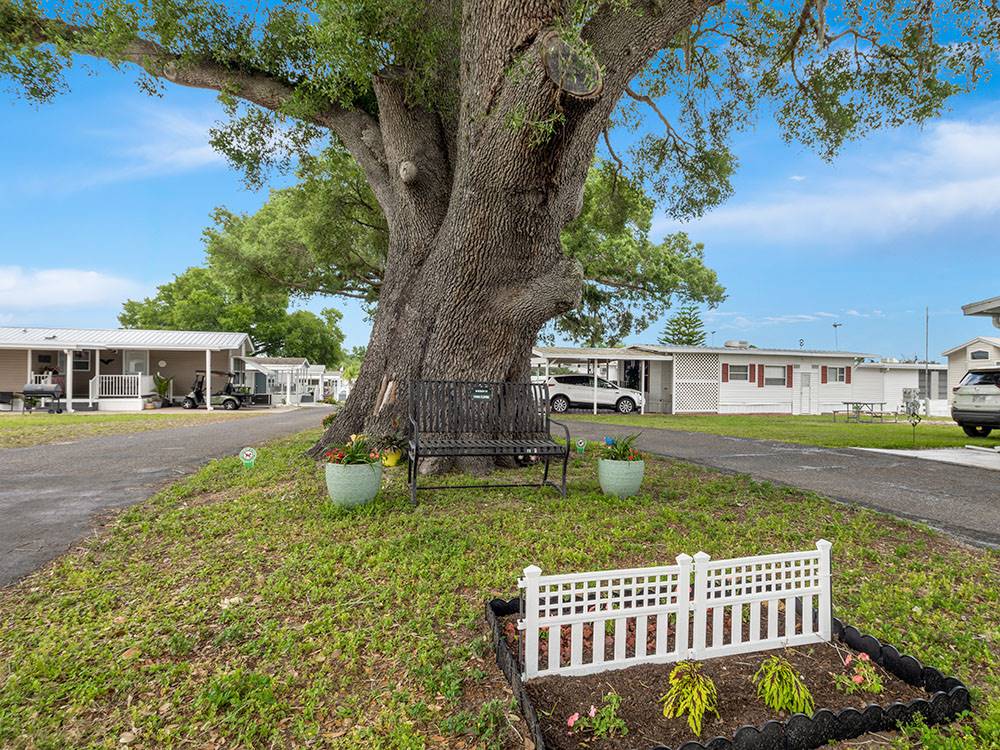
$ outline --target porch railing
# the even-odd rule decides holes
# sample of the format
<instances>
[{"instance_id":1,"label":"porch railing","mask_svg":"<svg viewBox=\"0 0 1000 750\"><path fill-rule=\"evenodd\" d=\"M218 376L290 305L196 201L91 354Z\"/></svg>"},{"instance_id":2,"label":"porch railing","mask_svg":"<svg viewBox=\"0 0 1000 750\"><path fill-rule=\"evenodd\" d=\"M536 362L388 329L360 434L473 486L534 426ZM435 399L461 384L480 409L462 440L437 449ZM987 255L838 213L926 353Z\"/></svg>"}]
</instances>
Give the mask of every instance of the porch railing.
<instances>
[{"instance_id":1,"label":"porch railing","mask_svg":"<svg viewBox=\"0 0 1000 750\"><path fill-rule=\"evenodd\" d=\"M31 378L29 382L34 385L47 385L51 384L51 373L32 373Z\"/></svg>"},{"instance_id":2,"label":"porch railing","mask_svg":"<svg viewBox=\"0 0 1000 750\"><path fill-rule=\"evenodd\" d=\"M138 398L141 394L141 376L137 374L101 374L90 380L92 398Z\"/></svg>"}]
</instances>

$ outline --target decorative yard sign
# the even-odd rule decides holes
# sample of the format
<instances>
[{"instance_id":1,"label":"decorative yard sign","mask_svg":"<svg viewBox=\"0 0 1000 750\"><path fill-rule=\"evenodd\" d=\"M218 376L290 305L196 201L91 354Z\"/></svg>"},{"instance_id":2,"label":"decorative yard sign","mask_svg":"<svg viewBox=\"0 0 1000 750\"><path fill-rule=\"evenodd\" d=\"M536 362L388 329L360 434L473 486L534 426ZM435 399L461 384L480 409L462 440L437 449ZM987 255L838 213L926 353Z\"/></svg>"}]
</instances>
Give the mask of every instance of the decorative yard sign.
<instances>
[{"instance_id":1,"label":"decorative yard sign","mask_svg":"<svg viewBox=\"0 0 1000 750\"><path fill-rule=\"evenodd\" d=\"M251 447L245 447L240 451L239 456L245 468L253 468L254 466L257 455L257 451Z\"/></svg>"},{"instance_id":2,"label":"decorative yard sign","mask_svg":"<svg viewBox=\"0 0 1000 750\"><path fill-rule=\"evenodd\" d=\"M544 576L536 565L526 568L518 586L524 590L524 616L517 624L523 635L523 678L528 679L550 675L583 675L645 663L665 663L776 649L831 639L831 542L819 539L814 550L712 561L706 553L677 556L677 565ZM570 647L568 656L548 645L561 643L562 627L569 627Z\"/></svg>"},{"instance_id":3,"label":"decorative yard sign","mask_svg":"<svg viewBox=\"0 0 1000 750\"><path fill-rule=\"evenodd\" d=\"M585 453L586 443L585 439L578 439L576 443L576 449L578 454L582 455Z\"/></svg>"},{"instance_id":4,"label":"decorative yard sign","mask_svg":"<svg viewBox=\"0 0 1000 750\"><path fill-rule=\"evenodd\" d=\"M491 388L487 387L473 387L471 390L471 398L474 400L491 400L492 396Z\"/></svg>"}]
</instances>

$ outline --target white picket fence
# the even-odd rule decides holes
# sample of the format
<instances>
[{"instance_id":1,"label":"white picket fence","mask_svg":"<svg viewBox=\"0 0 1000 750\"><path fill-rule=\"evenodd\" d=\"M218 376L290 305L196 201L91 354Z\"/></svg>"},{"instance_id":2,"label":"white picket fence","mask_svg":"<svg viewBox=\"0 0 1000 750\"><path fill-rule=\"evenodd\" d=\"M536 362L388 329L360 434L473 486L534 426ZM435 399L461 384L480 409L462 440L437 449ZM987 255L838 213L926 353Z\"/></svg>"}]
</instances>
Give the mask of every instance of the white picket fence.
<instances>
[{"instance_id":1,"label":"white picket fence","mask_svg":"<svg viewBox=\"0 0 1000 750\"><path fill-rule=\"evenodd\" d=\"M524 617L518 622L523 648L524 678L558 675L582 675L644 663L666 663L689 659L701 659L831 640L830 541L818 540L815 550L712 561L705 552L678 555L677 565L544 576L536 565L526 568L518 586L523 589Z\"/></svg>"}]
</instances>

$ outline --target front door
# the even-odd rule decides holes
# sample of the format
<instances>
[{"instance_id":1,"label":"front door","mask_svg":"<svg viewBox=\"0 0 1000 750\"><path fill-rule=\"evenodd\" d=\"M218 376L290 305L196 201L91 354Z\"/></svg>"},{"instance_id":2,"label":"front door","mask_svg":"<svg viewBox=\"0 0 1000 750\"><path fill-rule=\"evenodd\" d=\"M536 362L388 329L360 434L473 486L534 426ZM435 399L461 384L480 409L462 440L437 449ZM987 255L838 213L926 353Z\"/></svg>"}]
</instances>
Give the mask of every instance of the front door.
<instances>
[{"instance_id":1,"label":"front door","mask_svg":"<svg viewBox=\"0 0 1000 750\"><path fill-rule=\"evenodd\" d=\"M123 374L137 374L144 375L148 374L148 353L144 351L127 350L123 352Z\"/></svg>"},{"instance_id":2,"label":"front door","mask_svg":"<svg viewBox=\"0 0 1000 750\"><path fill-rule=\"evenodd\" d=\"M811 414L811 373L803 371L800 374L800 414Z\"/></svg>"}]
</instances>

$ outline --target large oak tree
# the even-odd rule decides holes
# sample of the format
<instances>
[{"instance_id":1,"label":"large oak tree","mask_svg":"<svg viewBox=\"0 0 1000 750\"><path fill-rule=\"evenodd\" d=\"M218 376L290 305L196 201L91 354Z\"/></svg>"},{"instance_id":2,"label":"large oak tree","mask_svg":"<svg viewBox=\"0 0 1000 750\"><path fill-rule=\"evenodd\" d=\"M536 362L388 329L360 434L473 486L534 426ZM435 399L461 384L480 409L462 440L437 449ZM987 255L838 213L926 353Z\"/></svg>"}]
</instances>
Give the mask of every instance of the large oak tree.
<instances>
[{"instance_id":1,"label":"large oak tree","mask_svg":"<svg viewBox=\"0 0 1000 750\"><path fill-rule=\"evenodd\" d=\"M63 89L62 69L85 54L136 67L143 85L154 92L162 82L217 90L234 118L215 133L214 144L257 180L269 166L281 166L325 130L333 135L361 167L386 220L388 243L372 336L356 388L326 440L361 429L385 430L402 416L404 384L413 377L515 379L525 377L530 348L541 325L579 303L582 285L580 264L563 253L559 233L581 210L584 183L598 145L658 191L674 216L689 217L728 197L735 160L728 146L730 136L759 110L773 113L786 135L831 157L846 140L875 128L925 120L939 113L949 96L973 85L1000 33L1000 12L994 0L788 0L784 2L683 0L322 0L267 5L243 14L210 0L106 0L100 4L38 5L32 0L0 0L0 70L33 100L47 100ZM611 126L627 129L628 155L618 154L605 134Z\"/></svg>"}]
</instances>

